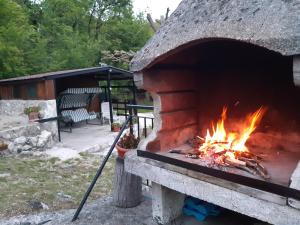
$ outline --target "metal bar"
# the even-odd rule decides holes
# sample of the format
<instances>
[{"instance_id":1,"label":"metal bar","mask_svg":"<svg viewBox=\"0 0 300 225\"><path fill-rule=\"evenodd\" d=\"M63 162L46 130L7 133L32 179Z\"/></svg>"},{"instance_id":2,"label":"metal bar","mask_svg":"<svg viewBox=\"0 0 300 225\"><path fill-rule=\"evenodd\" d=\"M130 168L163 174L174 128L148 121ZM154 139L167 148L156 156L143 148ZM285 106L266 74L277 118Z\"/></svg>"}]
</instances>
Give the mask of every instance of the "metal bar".
<instances>
[{"instance_id":1,"label":"metal bar","mask_svg":"<svg viewBox=\"0 0 300 225\"><path fill-rule=\"evenodd\" d=\"M108 99L109 103L110 117L110 121L112 125L113 122L113 113L112 106L111 93L110 88L111 88L110 84L111 76L111 70L108 71L107 83Z\"/></svg>"},{"instance_id":2,"label":"metal bar","mask_svg":"<svg viewBox=\"0 0 300 225\"><path fill-rule=\"evenodd\" d=\"M143 109L152 110L155 108L152 106L140 105L136 105L128 104L127 108L128 106L128 108L139 109Z\"/></svg>"},{"instance_id":3,"label":"metal bar","mask_svg":"<svg viewBox=\"0 0 300 225\"><path fill-rule=\"evenodd\" d=\"M118 135L111 146L109 151L105 157L95 176L90 185L81 202L79 206L72 219L72 222L74 222L78 217L81 211L93 188L101 174L109 158L121 136L126 127L129 122L131 118L131 116L130 115L123 125Z\"/></svg>"},{"instance_id":4,"label":"metal bar","mask_svg":"<svg viewBox=\"0 0 300 225\"><path fill-rule=\"evenodd\" d=\"M133 134L133 123L132 119L133 115L133 110L131 109L129 109L130 118L129 116L130 120L129 118L130 133L131 134Z\"/></svg>"},{"instance_id":5,"label":"metal bar","mask_svg":"<svg viewBox=\"0 0 300 225\"><path fill-rule=\"evenodd\" d=\"M136 117L137 119L138 133L138 138L140 138L140 126L139 117Z\"/></svg>"},{"instance_id":6,"label":"metal bar","mask_svg":"<svg viewBox=\"0 0 300 225\"><path fill-rule=\"evenodd\" d=\"M144 133L146 139L147 136L147 129L146 118L144 118L144 128L145 132Z\"/></svg>"},{"instance_id":7,"label":"metal bar","mask_svg":"<svg viewBox=\"0 0 300 225\"><path fill-rule=\"evenodd\" d=\"M140 118L145 119L143 118L149 119L153 119L153 117L141 116L137 116Z\"/></svg>"},{"instance_id":8,"label":"metal bar","mask_svg":"<svg viewBox=\"0 0 300 225\"><path fill-rule=\"evenodd\" d=\"M151 118L152 128L153 130L154 126L154 120L155 119Z\"/></svg>"},{"instance_id":9,"label":"metal bar","mask_svg":"<svg viewBox=\"0 0 300 225\"><path fill-rule=\"evenodd\" d=\"M104 87L105 97L105 101L108 101L107 86Z\"/></svg>"},{"instance_id":10,"label":"metal bar","mask_svg":"<svg viewBox=\"0 0 300 225\"><path fill-rule=\"evenodd\" d=\"M137 150L137 155L141 157L153 159L159 161L166 163L184 168L191 170L209 175L215 177L225 180L248 186L282 196L295 199L300 200L300 190L293 189L279 184L273 183L266 181L253 178L247 177L237 174L230 173L212 168L199 165L199 164L192 163L177 159L162 155L156 153L148 152L150 151Z\"/></svg>"},{"instance_id":11,"label":"metal bar","mask_svg":"<svg viewBox=\"0 0 300 225\"><path fill-rule=\"evenodd\" d=\"M127 103L124 103L124 109L125 113L124 111L125 115L125 119L127 119Z\"/></svg>"},{"instance_id":12,"label":"metal bar","mask_svg":"<svg viewBox=\"0 0 300 225\"><path fill-rule=\"evenodd\" d=\"M128 88L126 89L131 88L133 87L131 86L127 85L129 86L123 85L124 86L120 85L122 86L112 85L111 88L125 88L123 89ZM100 88L104 88L107 86L100 86Z\"/></svg>"},{"instance_id":13,"label":"metal bar","mask_svg":"<svg viewBox=\"0 0 300 225\"><path fill-rule=\"evenodd\" d=\"M133 79L132 81L132 88L133 100L133 104L136 105L136 99L135 84ZM134 109L134 115L138 115L137 109Z\"/></svg>"},{"instance_id":14,"label":"metal bar","mask_svg":"<svg viewBox=\"0 0 300 225\"><path fill-rule=\"evenodd\" d=\"M58 136L59 142L61 142L61 138L60 127L60 122L58 117L57 122L58 132Z\"/></svg>"}]
</instances>

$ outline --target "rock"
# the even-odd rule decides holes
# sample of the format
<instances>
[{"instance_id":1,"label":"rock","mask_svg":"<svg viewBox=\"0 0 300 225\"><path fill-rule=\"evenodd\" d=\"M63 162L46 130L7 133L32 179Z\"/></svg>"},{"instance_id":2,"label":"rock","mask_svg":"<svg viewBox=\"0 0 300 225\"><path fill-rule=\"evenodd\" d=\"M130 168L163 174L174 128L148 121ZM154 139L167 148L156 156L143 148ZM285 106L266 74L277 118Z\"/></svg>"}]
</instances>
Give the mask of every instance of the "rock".
<instances>
[{"instance_id":1,"label":"rock","mask_svg":"<svg viewBox=\"0 0 300 225\"><path fill-rule=\"evenodd\" d=\"M67 200L72 199L72 196L70 195L64 194L63 192L59 192L58 194L57 192L57 195L59 198Z\"/></svg>"},{"instance_id":2,"label":"rock","mask_svg":"<svg viewBox=\"0 0 300 225\"><path fill-rule=\"evenodd\" d=\"M28 144L32 146L36 146L38 141L38 137L28 137L27 142Z\"/></svg>"},{"instance_id":3,"label":"rock","mask_svg":"<svg viewBox=\"0 0 300 225\"><path fill-rule=\"evenodd\" d=\"M12 174L8 173L0 173L0 178L3 178L8 177Z\"/></svg>"},{"instance_id":4,"label":"rock","mask_svg":"<svg viewBox=\"0 0 300 225\"><path fill-rule=\"evenodd\" d=\"M38 200L30 200L28 203L30 208L34 210L39 210L43 209L45 210L49 210L49 206L42 202Z\"/></svg>"},{"instance_id":5,"label":"rock","mask_svg":"<svg viewBox=\"0 0 300 225\"><path fill-rule=\"evenodd\" d=\"M39 148L44 148L48 146L49 146L49 142L51 138L52 134L51 136L51 132L45 130L40 133L42 134L38 136L38 141L36 146Z\"/></svg>"},{"instance_id":6,"label":"rock","mask_svg":"<svg viewBox=\"0 0 300 225\"><path fill-rule=\"evenodd\" d=\"M14 148L15 147L14 142L10 142L8 145L8 150L12 152L13 152Z\"/></svg>"},{"instance_id":7,"label":"rock","mask_svg":"<svg viewBox=\"0 0 300 225\"><path fill-rule=\"evenodd\" d=\"M20 225L33 225L29 222L21 222Z\"/></svg>"},{"instance_id":8,"label":"rock","mask_svg":"<svg viewBox=\"0 0 300 225\"><path fill-rule=\"evenodd\" d=\"M35 136L22 136L17 138L11 142L9 143L8 148L11 153L17 153L33 151L43 151L47 148L52 146L53 143L52 134L51 132L44 130L39 135Z\"/></svg>"},{"instance_id":9,"label":"rock","mask_svg":"<svg viewBox=\"0 0 300 225\"><path fill-rule=\"evenodd\" d=\"M41 202L37 200L30 200L28 203L30 208L34 210L38 210L43 209L43 206Z\"/></svg>"},{"instance_id":10,"label":"rock","mask_svg":"<svg viewBox=\"0 0 300 225\"><path fill-rule=\"evenodd\" d=\"M26 137L22 136L17 138L14 140L15 145L16 144L21 145L25 144L27 140Z\"/></svg>"},{"instance_id":11,"label":"rock","mask_svg":"<svg viewBox=\"0 0 300 225\"><path fill-rule=\"evenodd\" d=\"M45 210L49 210L49 206L42 202L41 201L42 208Z\"/></svg>"},{"instance_id":12,"label":"rock","mask_svg":"<svg viewBox=\"0 0 300 225\"><path fill-rule=\"evenodd\" d=\"M25 145L21 147L21 151L29 151L33 148L29 145Z\"/></svg>"}]
</instances>

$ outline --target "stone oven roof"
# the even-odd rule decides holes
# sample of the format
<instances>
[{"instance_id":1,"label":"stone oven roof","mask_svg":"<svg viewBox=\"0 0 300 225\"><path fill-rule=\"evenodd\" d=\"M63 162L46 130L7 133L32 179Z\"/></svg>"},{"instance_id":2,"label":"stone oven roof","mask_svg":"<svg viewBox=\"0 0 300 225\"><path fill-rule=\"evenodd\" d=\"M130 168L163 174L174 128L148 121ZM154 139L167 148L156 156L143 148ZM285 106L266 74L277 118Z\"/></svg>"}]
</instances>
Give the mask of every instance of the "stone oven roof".
<instances>
[{"instance_id":1,"label":"stone oven roof","mask_svg":"<svg viewBox=\"0 0 300 225\"><path fill-rule=\"evenodd\" d=\"M221 38L238 40L264 47L287 56L300 54L300 0L183 0L176 10L160 28L150 41L136 54L131 63L131 70L135 72L140 71L154 63L155 60L182 45L198 40L203 40L211 38Z\"/></svg>"}]
</instances>

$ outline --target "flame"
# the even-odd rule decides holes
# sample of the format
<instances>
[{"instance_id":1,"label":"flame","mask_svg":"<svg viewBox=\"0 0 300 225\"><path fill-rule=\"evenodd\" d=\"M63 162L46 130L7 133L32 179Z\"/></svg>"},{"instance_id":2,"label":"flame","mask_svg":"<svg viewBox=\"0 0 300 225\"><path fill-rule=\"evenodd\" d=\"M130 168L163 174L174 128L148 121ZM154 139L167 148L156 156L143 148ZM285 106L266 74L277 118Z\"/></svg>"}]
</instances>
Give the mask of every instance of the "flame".
<instances>
[{"instance_id":1,"label":"flame","mask_svg":"<svg viewBox=\"0 0 300 225\"><path fill-rule=\"evenodd\" d=\"M243 152L248 151L246 144L247 141L256 128L260 122L267 108L261 107L256 111L248 115L245 120L239 132L226 132L225 126L225 122L227 118L227 107L223 107L222 115L215 126L212 122L212 129L211 127L212 133L208 128L206 133L205 142L200 146L199 151L205 154L209 154L207 151L213 149L213 153L224 152L225 156L234 159L235 157L234 151L238 151Z\"/></svg>"}]
</instances>

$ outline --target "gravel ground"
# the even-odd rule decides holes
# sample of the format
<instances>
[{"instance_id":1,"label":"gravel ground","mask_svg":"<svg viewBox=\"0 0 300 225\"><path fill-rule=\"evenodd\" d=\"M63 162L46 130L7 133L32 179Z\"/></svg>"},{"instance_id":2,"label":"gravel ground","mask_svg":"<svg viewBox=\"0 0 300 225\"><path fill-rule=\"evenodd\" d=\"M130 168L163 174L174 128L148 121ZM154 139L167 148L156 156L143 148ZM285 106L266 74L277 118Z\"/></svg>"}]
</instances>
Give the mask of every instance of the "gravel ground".
<instances>
[{"instance_id":1,"label":"gravel ground","mask_svg":"<svg viewBox=\"0 0 300 225\"><path fill-rule=\"evenodd\" d=\"M47 225L121 225L157 225L157 223L152 220L151 200L148 193L142 202L138 207L125 209L116 207L111 204L112 197L108 196L98 199L92 203L85 205L77 221L71 222L73 216L75 211L74 209L70 210L63 210L58 212L48 213L50 212L45 212L34 215L20 216L14 217L6 220L4 219L0 220L0 225L42 225L43 223ZM225 210L217 217L209 217L203 222L196 221L195 218L183 216L170 224L171 225L268 225L266 224L251 218Z\"/></svg>"},{"instance_id":2,"label":"gravel ground","mask_svg":"<svg viewBox=\"0 0 300 225\"><path fill-rule=\"evenodd\" d=\"M155 225L154 221L152 221L151 214L151 200L145 200L142 204L135 208L125 209L119 208L112 206L111 201L111 197L107 196L99 199L88 205L84 207L82 211L78 220L74 223L70 222L74 214L75 210L63 210L58 212L48 213L50 212L45 212L34 215L20 216L14 217L6 220L4 219L0 220L0 225L36 225L45 221L52 220L45 224L50 225L61 225L65 224L82 225L90 224L91 225L122 225Z\"/></svg>"}]
</instances>

